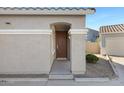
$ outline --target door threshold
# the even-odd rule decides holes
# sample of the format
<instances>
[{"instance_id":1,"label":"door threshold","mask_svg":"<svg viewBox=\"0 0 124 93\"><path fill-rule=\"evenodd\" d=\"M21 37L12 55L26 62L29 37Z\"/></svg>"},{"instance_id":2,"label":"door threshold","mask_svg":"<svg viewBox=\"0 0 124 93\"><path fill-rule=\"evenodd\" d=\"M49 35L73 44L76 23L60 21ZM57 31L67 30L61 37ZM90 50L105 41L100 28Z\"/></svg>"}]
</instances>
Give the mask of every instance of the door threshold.
<instances>
[{"instance_id":1,"label":"door threshold","mask_svg":"<svg viewBox=\"0 0 124 93\"><path fill-rule=\"evenodd\" d=\"M67 58L56 58L56 60L67 60Z\"/></svg>"}]
</instances>

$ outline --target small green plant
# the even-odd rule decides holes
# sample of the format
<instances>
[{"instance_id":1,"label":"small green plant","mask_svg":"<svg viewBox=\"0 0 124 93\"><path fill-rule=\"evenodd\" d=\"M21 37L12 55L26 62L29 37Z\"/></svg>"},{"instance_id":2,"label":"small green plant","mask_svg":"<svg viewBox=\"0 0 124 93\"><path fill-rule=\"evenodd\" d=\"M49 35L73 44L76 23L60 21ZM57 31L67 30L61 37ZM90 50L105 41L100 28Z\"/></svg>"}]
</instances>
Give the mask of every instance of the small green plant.
<instances>
[{"instance_id":1,"label":"small green plant","mask_svg":"<svg viewBox=\"0 0 124 93\"><path fill-rule=\"evenodd\" d=\"M98 63L96 62L100 59L98 57L92 54L87 54L86 57L86 61L89 63Z\"/></svg>"}]
</instances>

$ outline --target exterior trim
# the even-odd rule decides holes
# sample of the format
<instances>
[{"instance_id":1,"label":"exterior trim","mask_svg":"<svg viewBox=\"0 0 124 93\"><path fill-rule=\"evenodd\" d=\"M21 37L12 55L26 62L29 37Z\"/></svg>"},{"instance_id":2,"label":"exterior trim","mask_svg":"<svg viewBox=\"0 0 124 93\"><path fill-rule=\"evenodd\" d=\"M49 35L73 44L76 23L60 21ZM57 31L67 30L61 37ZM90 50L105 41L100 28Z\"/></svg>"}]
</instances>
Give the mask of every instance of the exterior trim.
<instances>
[{"instance_id":1,"label":"exterior trim","mask_svg":"<svg viewBox=\"0 0 124 93\"><path fill-rule=\"evenodd\" d=\"M8 30L4 29L2 30L1 28L0 30L0 34L51 34L52 32L52 30L48 30L44 29L45 30L41 29L42 30L38 29L36 30L28 29L6 29Z\"/></svg>"},{"instance_id":2,"label":"exterior trim","mask_svg":"<svg viewBox=\"0 0 124 93\"><path fill-rule=\"evenodd\" d=\"M111 32L107 32L105 33L100 33L101 35L112 34L123 34L124 32L113 32L109 33Z\"/></svg>"},{"instance_id":3,"label":"exterior trim","mask_svg":"<svg viewBox=\"0 0 124 93\"><path fill-rule=\"evenodd\" d=\"M69 32L69 34L87 34L88 30L89 29L70 29Z\"/></svg>"}]
</instances>

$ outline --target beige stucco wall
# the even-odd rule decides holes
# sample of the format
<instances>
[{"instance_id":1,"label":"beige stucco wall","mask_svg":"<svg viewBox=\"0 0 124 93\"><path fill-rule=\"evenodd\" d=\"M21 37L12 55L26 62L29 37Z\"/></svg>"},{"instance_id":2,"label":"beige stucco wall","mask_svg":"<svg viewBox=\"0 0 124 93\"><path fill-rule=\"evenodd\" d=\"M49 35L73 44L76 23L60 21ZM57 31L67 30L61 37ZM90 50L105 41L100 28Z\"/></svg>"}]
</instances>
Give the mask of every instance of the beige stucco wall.
<instances>
[{"instance_id":1,"label":"beige stucco wall","mask_svg":"<svg viewBox=\"0 0 124 93\"><path fill-rule=\"evenodd\" d=\"M86 70L85 53L85 34L82 33L86 31L83 29L85 26L85 16L37 16L39 15L33 16L29 15L27 16L17 15L9 16L5 15L7 16L0 16L0 52L0 74L8 74L6 73L13 74L37 74L35 73L42 74L48 74L50 71L53 61L54 60L56 55L55 52L55 34L54 29L50 28L50 24L58 22L63 22L70 23L71 25L71 29L69 29L75 33L71 32L70 37L70 55L71 65L71 69L74 74L84 74ZM6 22L10 22L12 24L6 24ZM6 29L11 29L7 32L6 34ZM46 29L50 31L43 30ZM36 30L39 29L38 31Z\"/></svg>"},{"instance_id":2,"label":"beige stucco wall","mask_svg":"<svg viewBox=\"0 0 124 93\"><path fill-rule=\"evenodd\" d=\"M56 15L52 16L48 15L50 16L45 15L47 16L38 15L40 16L36 15L31 16L33 15L22 16L24 15L8 15L8 16L6 15L2 16L1 14L0 19L0 29L48 29L50 28L50 24L57 22L66 22L72 24L72 28L77 29L84 28L85 26L85 16L77 16L79 15L75 16L68 16L66 15L67 16ZM6 22L10 22L12 24L6 24Z\"/></svg>"},{"instance_id":3,"label":"beige stucco wall","mask_svg":"<svg viewBox=\"0 0 124 93\"><path fill-rule=\"evenodd\" d=\"M50 48L51 48L51 34L49 33L36 32L36 33L28 31L29 33L22 32L18 33L9 31L10 33L11 34L6 33L6 31L5 30L2 34L0 31L0 74L48 74L50 71L53 60L52 56L52 52Z\"/></svg>"},{"instance_id":4,"label":"beige stucco wall","mask_svg":"<svg viewBox=\"0 0 124 93\"><path fill-rule=\"evenodd\" d=\"M39 29L38 31L36 30L29 31L25 30L8 30L10 31L2 30L4 31L0 31L0 70L0 74L49 74L51 67L55 58L55 54L54 41L53 39L55 38L54 35L54 31L48 30L40 31ZM71 70L73 74L84 74L86 70L85 51L85 42L86 37L84 31L85 33L86 29L70 29L69 33L70 35L70 50Z\"/></svg>"},{"instance_id":5,"label":"beige stucco wall","mask_svg":"<svg viewBox=\"0 0 124 93\"><path fill-rule=\"evenodd\" d=\"M70 29L70 44L71 52L70 50L71 55L70 53L71 57L71 70L73 74L84 74L86 71L86 62L85 57L86 53L85 55L85 50L86 36L86 32L89 30L85 29Z\"/></svg>"},{"instance_id":6,"label":"beige stucco wall","mask_svg":"<svg viewBox=\"0 0 124 93\"><path fill-rule=\"evenodd\" d=\"M119 56L124 56L124 34L122 33L114 33L112 34L105 34L101 35L101 54L105 55L104 54Z\"/></svg>"}]
</instances>

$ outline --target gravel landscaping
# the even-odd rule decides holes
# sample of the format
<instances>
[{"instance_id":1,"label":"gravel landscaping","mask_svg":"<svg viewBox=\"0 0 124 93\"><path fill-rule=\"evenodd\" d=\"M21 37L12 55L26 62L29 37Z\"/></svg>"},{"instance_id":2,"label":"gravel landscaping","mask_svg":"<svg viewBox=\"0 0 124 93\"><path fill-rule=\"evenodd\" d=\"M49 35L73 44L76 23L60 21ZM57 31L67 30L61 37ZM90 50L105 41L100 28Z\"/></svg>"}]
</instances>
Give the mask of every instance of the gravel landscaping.
<instances>
[{"instance_id":1,"label":"gravel landscaping","mask_svg":"<svg viewBox=\"0 0 124 93\"><path fill-rule=\"evenodd\" d=\"M85 75L80 75L76 77L80 77L93 78L105 78L103 77L113 78L114 77L114 73L112 68L109 62L103 58L99 57L99 60L96 64L92 63L87 63L86 70L87 68L86 73Z\"/></svg>"},{"instance_id":2,"label":"gravel landscaping","mask_svg":"<svg viewBox=\"0 0 124 93\"><path fill-rule=\"evenodd\" d=\"M100 58L98 62L99 63L93 64L91 63L87 63L87 67L86 76L91 77L112 77L113 75L114 74L112 69L108 61L104 59Z\"/></svg>"}]
</instances>

